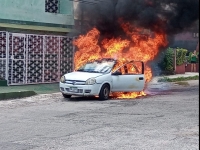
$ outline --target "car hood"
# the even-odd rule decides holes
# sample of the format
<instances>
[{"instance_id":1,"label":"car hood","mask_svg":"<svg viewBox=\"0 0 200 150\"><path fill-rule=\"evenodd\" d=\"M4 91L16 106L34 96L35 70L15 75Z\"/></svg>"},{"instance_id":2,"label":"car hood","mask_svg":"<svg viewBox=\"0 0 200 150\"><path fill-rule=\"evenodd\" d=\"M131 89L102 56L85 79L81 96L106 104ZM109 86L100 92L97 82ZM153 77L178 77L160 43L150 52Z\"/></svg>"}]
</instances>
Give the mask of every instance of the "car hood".
<instances>
[{"instance_id":1,"label":"car hood","mask_svg":"<svg viewBox=\"0 0 200 150\"><path fill-rule=\"evenodd\" d=\"M81 72L76 71L74 72L68 73L64 75L66 80L76 80L85 81L90 78L93 78L103 75L102 73L95 73Z\"/></svg>"}]
</instances>

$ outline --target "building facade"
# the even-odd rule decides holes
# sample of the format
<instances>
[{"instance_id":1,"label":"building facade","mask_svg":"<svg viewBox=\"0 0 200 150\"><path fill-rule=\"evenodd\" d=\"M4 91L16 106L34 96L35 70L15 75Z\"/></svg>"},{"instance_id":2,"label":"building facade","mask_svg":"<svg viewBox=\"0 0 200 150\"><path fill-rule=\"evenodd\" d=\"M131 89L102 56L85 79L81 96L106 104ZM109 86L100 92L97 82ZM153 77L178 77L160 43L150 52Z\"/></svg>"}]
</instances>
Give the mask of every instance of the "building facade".
<instances>
[{"instance_id":1,"label":"building facade","mask_svg":"<svg viewBox=\"0 0 200 150\"><path fill-rule=\"evenodd\" d=\"M0 11L0 76L4 78L8 81L8 85L30 84L47 83L58 82L60 78L64 73L69 72L73 70L73 58L74 48L72 42L74 38L66 35L73 31L74 22L73 11L73 2L68 0L1 0Z\"/></svg>"},{"instance_id":2,"label":"building facade","mask_svg":"<svg viewBox=\"0 0 200 150\"><path fill-rule=\"evenodd\" d=\"M68 0L15 0L1 0L0 11L0 29L2 30L13 31L19 31L24 30L24 31L28 30L29 32L34 31L35 34L37 31L41 31L45 32L46 31L51 32L66 33L71 32L74 24L73 9L73 2Z\"/></svg>"}]
</instances>

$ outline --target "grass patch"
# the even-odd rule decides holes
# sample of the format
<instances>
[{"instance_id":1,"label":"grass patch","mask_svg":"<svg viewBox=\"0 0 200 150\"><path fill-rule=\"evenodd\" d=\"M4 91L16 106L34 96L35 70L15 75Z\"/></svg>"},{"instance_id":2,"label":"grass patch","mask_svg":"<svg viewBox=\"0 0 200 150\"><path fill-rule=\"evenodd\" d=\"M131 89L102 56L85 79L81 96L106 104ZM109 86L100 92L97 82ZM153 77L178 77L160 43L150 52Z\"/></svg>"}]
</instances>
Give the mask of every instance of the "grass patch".
<instances>
[{"instance_id":1,"label":"grass patch","mask_svg":"<svg viewBox=\"0 0 200 150\"><path fill-rule=\"evenodd\" d=\"M0 100L12 99L21 98L32 96L37 94L33 91L17 91L19 92L14 92L4 93L0 93Z\"/></svg>"},{"instance_id":2,"label":"grass patch","mask_svg":"<svg viewBox=\"0 0 200 150\"><path fill-rule=\"evenodd\" d=\"M197 75L195 76L183 77L171 78L165 77L158 79L158 82L175 82L182 81L195 80L199 80L199 76Z\"/></svg>"},{"instance_id":3,"label":"grass patch","mask_svg":"<svg viewBox=\"0 0 200 150\"><path fill-rule=\"evenodd\" d=\"M17 85L7 86L3 86L1 87L0 85L0 93L12 92L25 91L34 91L38 94L48 94L53 93L60 92L59 87L59 83L52 83L48 84L40 84L24 85Z\"/></svg>"}]
</instances>

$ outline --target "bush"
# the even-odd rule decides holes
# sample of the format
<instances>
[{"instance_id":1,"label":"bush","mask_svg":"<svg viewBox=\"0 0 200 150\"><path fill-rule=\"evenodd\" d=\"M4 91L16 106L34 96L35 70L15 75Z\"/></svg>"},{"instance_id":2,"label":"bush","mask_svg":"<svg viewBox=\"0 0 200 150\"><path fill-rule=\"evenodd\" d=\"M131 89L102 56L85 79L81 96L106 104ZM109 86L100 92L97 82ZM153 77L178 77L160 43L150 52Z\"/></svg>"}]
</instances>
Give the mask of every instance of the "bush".
<instances>
[{"instance_id":1,"label":"bush","mask_svg":"<svg viewBox=\"0 0 200 150\"><path fill-rule=\"evenodd\" d=\"M171 48L169 46L163 54L164 55L163 59L160 63L159 65L160 67L164 72L164 73L167 72L167 74L174 74L174 64L173 66L174 58L174 48ZM185 63L186 61L186 55L188 50L186 49L180 48L176 48L176 65L181 65Z\"/></svg>"},{"instance_id":2,"label":"bush","mask_svg":"<svg viewBox=\"0 0 200 150\"><path fill-rule=\"evenodd\" d=\"M169 48L171 47L167 48L167 49L164 56L163 65L165 71L173 71L174 67L173 69L173 62L174 52L173 48Z\"/></svg>"},{"instance_id":3,"label":"bush","mask_svg":"<svg viewBox=\"0 0 200 150\"><path fill-rule=\"evenodd\" d=\"M187 62L190 63L191 63L191 58L192 52L189 52L189 55L187 57Z\"/></svg>"},{"instance_id":4,"label":"bush","mask_svg":"<svg viewBox=\"0 0 200 150\"><path fill-rule=\"evenodd\" d=\"M181 65L185 63L186 61L186 55L188 50L186 49L181 48L177 48L176 51L176 65Z\"/></svg>"}]
</instances>

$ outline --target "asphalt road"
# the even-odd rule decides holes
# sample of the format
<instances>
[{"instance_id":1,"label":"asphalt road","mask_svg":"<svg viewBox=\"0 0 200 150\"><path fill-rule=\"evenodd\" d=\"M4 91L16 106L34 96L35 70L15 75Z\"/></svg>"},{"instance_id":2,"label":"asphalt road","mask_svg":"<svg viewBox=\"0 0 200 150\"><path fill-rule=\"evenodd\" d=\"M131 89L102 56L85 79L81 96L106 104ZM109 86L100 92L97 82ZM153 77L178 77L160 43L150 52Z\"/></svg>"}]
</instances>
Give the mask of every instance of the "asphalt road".
<instances>
[{"instance_id":1,"label":"asphalt road","mask_svg":"<svg viewBox=\"0 0 200 150\"><path fill-rule=\"evenodd\" d=\"M174 85L163 83L149 85L146 96L135 99L111 99L107 101L99 101L93 98L73 98L70 101L63 98L60 93L41 95L37 95L32 97L20 99L4 101L0 101L0 149L3 150L199 150L199 86L198 81L192 81L187 85Z\"/></svg>"}]
</instances>

